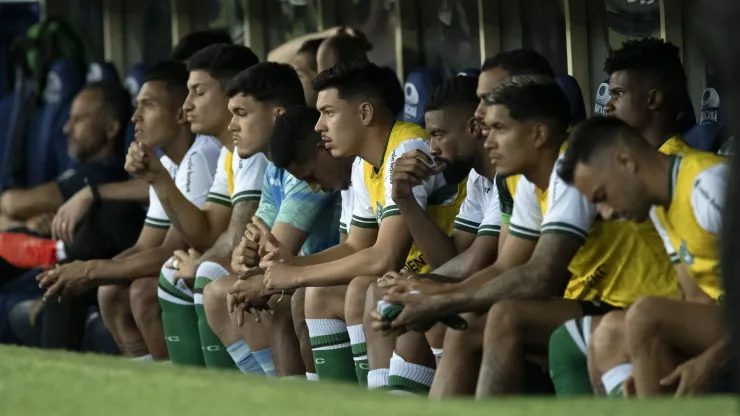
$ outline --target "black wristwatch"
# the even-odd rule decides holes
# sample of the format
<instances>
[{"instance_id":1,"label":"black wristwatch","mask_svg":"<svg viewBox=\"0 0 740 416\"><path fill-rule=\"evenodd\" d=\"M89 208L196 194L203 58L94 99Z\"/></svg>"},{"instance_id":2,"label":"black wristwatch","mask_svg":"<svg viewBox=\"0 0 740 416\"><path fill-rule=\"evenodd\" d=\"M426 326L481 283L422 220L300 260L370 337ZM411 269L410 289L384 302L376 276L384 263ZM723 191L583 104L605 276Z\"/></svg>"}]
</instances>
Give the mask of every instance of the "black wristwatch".
<instances>
[{"instance_id":1,"label":"black wristwatch","mask_svg":"<svg viewBox=\"0 0 740 416\"><path fill-rule=\"evenodd\" d=\"M92 196L93 196L93 202L97 204L98 203L102 202L102 199L100 195L98 185L94 183L93 183L87 178L85 178L85 182L88 187L90 188Z\"/></svg>"}]
</instances>

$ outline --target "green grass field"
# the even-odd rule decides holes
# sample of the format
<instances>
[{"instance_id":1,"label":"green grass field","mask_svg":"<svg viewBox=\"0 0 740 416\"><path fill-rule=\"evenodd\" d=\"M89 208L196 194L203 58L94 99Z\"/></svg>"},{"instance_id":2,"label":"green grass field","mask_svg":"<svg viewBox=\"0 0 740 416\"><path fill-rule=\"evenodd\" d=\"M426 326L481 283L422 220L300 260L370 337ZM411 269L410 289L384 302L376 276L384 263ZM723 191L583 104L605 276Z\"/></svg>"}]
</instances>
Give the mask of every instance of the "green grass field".
<instances>
[{"instance_id":1,"label":"green grass field","mask_svg":"<svg viewBox=\"0 0 740 416\"><path fill-rule=\"evenodd\" d=\"M421 399L392 397L382 393L371 393L352 386L291 380L270 380L233 373L180 368L163 364L130 362L119 358L44 351L12 347L0 347L0 416L101 415L157 415L194 416L315 415L388 416L392 415L457 416L477 415L534 416L538 415L557 416L637 415L664 416L693 415L711 416L737 414L738 403L734 398L721 397L687 400L626 401L616 400L559 400L539 398L522 398L480 402L461 400L438 402Z\"/></svg>"}]
</instances>

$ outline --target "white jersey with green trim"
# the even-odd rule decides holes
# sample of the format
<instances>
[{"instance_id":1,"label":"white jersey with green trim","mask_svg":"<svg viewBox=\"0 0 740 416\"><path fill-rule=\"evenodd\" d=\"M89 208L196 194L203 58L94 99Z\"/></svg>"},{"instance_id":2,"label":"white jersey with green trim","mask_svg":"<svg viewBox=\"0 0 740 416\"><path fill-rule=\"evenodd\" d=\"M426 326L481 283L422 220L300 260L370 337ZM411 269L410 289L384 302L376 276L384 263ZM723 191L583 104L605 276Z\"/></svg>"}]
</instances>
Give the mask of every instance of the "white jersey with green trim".
<instances>
[{"instance_id":1,"label":"white jersey with green trim","mask_svg":"<svg viewBox=\"0 0 740 416\"><path fill-rule=\"evenodd\" d=\"M466 197L455 220L455 229L480 236L499 236L501 228L502 220L498 190L494 183L484 176L480 175L473 168L468 176Z\"/></svg>"},{"instance_id":2,"label":"white jersey with green trim","mask_svg":"<svg viewBox=\"0 0 740 416\"><path fill-rule=\"evenodd\" d=\"M213 183L221 148L220 144L209 137L198 135L186 153L180 165L176 165L168 156L164 155L159 159L174 181L178 190L192 203L200 209L205 203L209 190ZM145 221L145 225L158 228L166 228L170 227L170 221L153 187L149 188L149 206Z\"/></svg>"}]
</instances>

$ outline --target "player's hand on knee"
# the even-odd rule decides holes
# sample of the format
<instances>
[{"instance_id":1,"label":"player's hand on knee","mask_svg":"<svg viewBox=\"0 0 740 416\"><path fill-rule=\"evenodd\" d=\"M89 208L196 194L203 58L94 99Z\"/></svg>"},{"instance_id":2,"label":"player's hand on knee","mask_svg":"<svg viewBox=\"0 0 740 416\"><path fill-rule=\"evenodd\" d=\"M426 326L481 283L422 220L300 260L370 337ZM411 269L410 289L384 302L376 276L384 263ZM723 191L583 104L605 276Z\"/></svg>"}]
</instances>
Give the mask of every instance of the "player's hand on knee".
<instances>
[{"instance_id":1,"label":"player's hand on knee","mask_svg":"<svg viewBox=\"0 0 740 416\"><path fill-rule=\"evenodd\" d=\"M699 355L679 365L668 375L659 381L662 386L671 386L676 385L675 397L679 397L694 396L706 393L710 390L714 374L711 370L715 367L708 356L704 354Z\"/></svg>"},{"instance_id":2,"label":"player's hand on knee","mask_svg":"<svg viewBox=\"0 0 740 416\"><path fill-rule=\"evenodd\" d=\"M184 250L178 250L174 252L171 267L176 270L174 277L177 279L195 278L197 267L197 260L202 256L199 252L193 249L189 249L186 253Z\"/></svg>"},{"instance_id":3,"label":"player's hand on knee","mask_svg":"<svg viewBox=\"0 0 740 416\"><path fill-rule=\"evenodd\" d=\"M378 280L378 287L387 291L389 291L394 288L403 288L405 292L398 292L401 293L407 293L414 290L424 294L433 294L438 292L448 285L428 279L424 279L420 276L403 268L400 272L392 272L386 273L382 278Z\"/></svg>"},{"instance_id":4,"label":"player's hand on knee","mask_svg":"<svg viewBox=\"0 0 740 416\"><path fill-rule=\"evenodd\" d=\"M236 248L232 252L231 264L230 265L232 269L235 274L240 275L246 273L249 267L245 263L245 259L243 254L245 250L248 240L243 236Z\"/></svg>"}]
</instances>

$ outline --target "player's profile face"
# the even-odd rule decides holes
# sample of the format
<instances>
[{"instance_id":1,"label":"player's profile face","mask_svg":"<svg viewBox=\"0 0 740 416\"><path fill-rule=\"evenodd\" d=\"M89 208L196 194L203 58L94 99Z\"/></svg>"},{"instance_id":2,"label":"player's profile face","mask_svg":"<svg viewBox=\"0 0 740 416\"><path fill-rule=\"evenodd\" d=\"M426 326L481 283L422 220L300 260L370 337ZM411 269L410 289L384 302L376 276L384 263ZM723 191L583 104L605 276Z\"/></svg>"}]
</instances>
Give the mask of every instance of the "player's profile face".
<instances>
[{"instance_id":1,"label":"player's profile face","mask_svg":"<svg viewBox=\"0 0 740 416\"><path fill-rule=\"evenodd\" d=\"M336 88L330 88L319 92L317 100L317 108L320 113L320 117L315 127L316 131L320 133L324 146L335 157L342 157L357 156L356 148L361 138L364 127L362 121L362 107L353 101L344 100L340 97Z\"/></svg>"},{"instance_id":2,"label":"player's profile face","mask_svg":"<svg viewBox=\"0 0 740 416\"><path fill-rule=\"evenodd\" d=\"M259 101L250 96L246 96L243 94L237 94L229 99L228 108L232 116L228 128L232 135L235 150L240 158L248 158L262 151L266 148L274 128L273 106Z\"/></svg>"},{"instance_id":3,"label":"player's profile face","mask_svg":"<svg viewBox=\"0 0 740 416\"><path fill-rule=\"evenodd\" d=\"M474 135L478 135L477 122L467 113L457 108L446 108L438 110L433 110L425 113L425 123L426 129L430 136L430 145L431 153L435 160L445 164L444 175L449 183L457 183L468 175L475 159L478 148L477 141Z\"/></svg>"},{"instance_id":4,"label":"player's profile face","mask_svg":"<svg viewBox=\"0 0 740 416\"><path fill-rule=\"evenodd\" d=\"M536 150L531 144L533 140L533 132L530 124L520 122L510 117L509 109L505 106L496 104L487 107L486 115L484 121L489 131L484 147L488 153L491 163L495 165L499 175L509 175L523 173Z\"/></svg>"},{"instance_id":5,"label":"player's profile face","mask_svg":"<svg viewBox=\"0 0 740 416\"><path fill-rule=\"evenodd\" d=\"M604 109L607 116L614 116L624 121L631 126L639 130L643 127L646 114L648 114L648 103L649 97L636 75L632 71L623 70L612 73L609 80L610 93L611 97Z\"/></svg>"},{"instance_id":6,"label":"player's profile face","mask_svg":"<svg viewBox=\"0 0 740 416\"><path fill-rule=\"evenodd\" d=\"M70 157L80 160L84 160L99 150L106 140L106 125L110 118L103 113L103 96L101 91L96 89L82 89L74 99L71 106L69 118L62 129L68 137L67 151Z\"/></svg>"},{"instance_id":7,"label":"player's profile face","mask_svg":"<svg viewBox=\"0 0 740 416\"><path fill-rule=\"evenodd\" d=\"M605 220L625 219L638 222L645 221L649 214L650 204L645 197L647 193L639 179L619 166L611 157L610 160L602 160L587 164L580 163L575 166L573 185L596 206L601 217Z\"/></svg>"},{"instance_id":8,"label":"player's profile face","mask_svg":"<svg viewBox=\"0 0 740 416\"><path fill-rule=\"evenodd\" d=\"M183 105L183 109L187 120L190 124L192 133L218 136L224 132L230 120L231 116L228 110L228 99L225 95L217 79L213 78L206 71L196 70L190 72L188 82L188 95Z\"/></svg>"},{"instance_id":9,"label":"player's profile face","mask_svg":"<svg viewBox=\"0 0 740 416\"><path fill-rule=\"evenodd\" d=\"M487 107L483 99L484 96L490 92L496 86L509 76L509 72L497 66L496 68L492 68L481 73L478 79L478 83L476 93L480 101L474 115L482 127L482 131L481 133L484 137L488 137L488 131L483 122L486 112Z\"/></svg>"},{"instance_id":10,"label":"player's profile face","mask_svg":"<svg viewBox=\"0 0 740 416\"><path fill-rule=\"evenodd\" d=\"M140 90L136 100L137 104L132 118L136 140L142 142L151 147L166 147L172 139L177 136L179 125L177 121L177 107L172 105L166 85L163 81L151 81L145 83Z\"/></svg>"}]
</instances>

